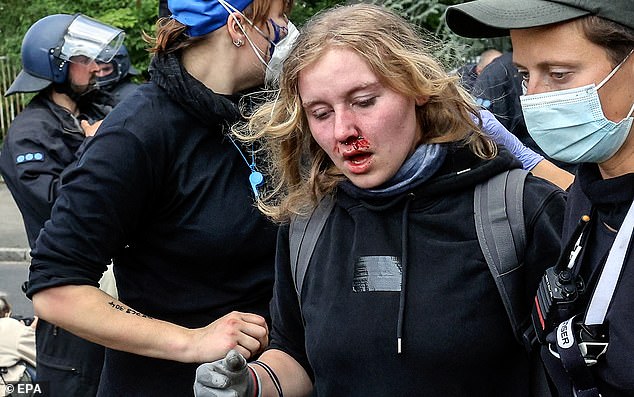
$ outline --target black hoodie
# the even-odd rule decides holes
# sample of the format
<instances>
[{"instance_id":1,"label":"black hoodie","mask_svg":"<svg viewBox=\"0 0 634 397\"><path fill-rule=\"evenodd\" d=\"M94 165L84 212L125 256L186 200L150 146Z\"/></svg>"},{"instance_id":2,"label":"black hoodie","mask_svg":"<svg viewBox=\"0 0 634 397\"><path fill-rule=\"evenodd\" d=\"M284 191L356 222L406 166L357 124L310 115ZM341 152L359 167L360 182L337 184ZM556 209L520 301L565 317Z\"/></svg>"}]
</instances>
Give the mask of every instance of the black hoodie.
<instances>
[{"instance_id":1,"label":"black hoodie","mask_svg":"<svg viewBox=\"0 0 634 397\"><path fill-rule=\"evenodd\" d=\"M473 191L476 185L507 169L520 167L520 163L504 149L491 161L480 160L464 148L453 148L448 154L441 169L425 183L399 196L368 201L353 198L340 189L336 195L336 203L317 244L303 286L301 316L290 273L287 228L280 231L272 315L272 347L284 350L302 364L314 381L317 396L505 396L520 397L529 395L528 359L523 347L516 342L499 294L479 246L474 223ZM526 305L530 306L540 276L558 257L565 193L548 182L529 175L525 187L524 202L527 242L524 269ZM397 352L397 328L400 320L403 328L402 353ZM405 309L399 316L399 305Z\"/></svg>"}]
</instances>

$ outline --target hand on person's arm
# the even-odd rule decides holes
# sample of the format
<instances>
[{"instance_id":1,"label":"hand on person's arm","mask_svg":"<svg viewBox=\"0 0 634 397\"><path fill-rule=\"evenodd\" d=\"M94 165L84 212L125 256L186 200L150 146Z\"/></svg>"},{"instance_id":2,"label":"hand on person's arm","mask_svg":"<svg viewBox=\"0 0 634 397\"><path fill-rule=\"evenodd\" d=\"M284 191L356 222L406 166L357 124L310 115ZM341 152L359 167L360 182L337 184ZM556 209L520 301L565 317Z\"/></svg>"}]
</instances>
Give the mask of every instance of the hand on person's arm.
<instances>
[{"instance_id":1,"label":"hand on person's arm","mask_svg":"<svg viewBox=\"0 0 634 397\"><path fill-rule=\"evenodd\" d=\"M507 130L495 117L492 113L487 110L483 109L479 112L483 123L483 130L498 144L503 145L522 162L523 169L531 171L534 175L547 180L565 190L569 187L574 178L574 175L560 168L540 155L524 145L518 138Z\"/></svg>"},{"instance_id":2,"label":"hand on person's arm","mask_svg":"<svg viewBox=\"0 0 634 397\"><path fill-rule=\"evenodd\" d=\"M260 396L261 381L257 377L253 369L248 366L245 358L235 350L230 350L224 358L213 362L200 365L197 369L194 390L195 397L252 397Z\"/></svg>"},{"instance_id":3,"label":"hand on person's arm","mask_svg":"<svg viewBox=\"0 0 634 397\"><path fill-rule=\"evenodd\" d=\"M268 345L268 329L264 318L255 314L232 312L201 328L191 329L150 317L131 308L95 287L84 285L66 285L46 289L36 293L33 297L34 310L38 316L83 338L110 348L145 356L184 362L208 362L222 358L231 349L235 349L246 357L251 357Z\"/></svg>"}]
</instances>

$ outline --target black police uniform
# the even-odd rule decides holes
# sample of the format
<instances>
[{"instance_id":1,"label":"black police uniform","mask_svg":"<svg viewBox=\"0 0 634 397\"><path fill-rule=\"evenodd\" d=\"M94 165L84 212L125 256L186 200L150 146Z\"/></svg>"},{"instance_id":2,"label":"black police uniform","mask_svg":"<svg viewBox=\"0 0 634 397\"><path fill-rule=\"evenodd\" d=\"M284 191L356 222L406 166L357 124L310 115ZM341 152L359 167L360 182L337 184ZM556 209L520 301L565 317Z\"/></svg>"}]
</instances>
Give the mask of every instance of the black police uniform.
<instances>
[{"instance_id":1,"label":"black police uniform","mask_svg":"<svg viewBox=\"0 0 634 397\"><path fill-rule=\"evenodd\" d=\"M34 97L27 107L13 120L3 145L0 157L0 171L23 217L29 244L33 248L40 230L49 218L63 172L74 163L85 139L80 123L80 117L88 120L104 118L104 105L89 105L78 119L66 109L54 103L49 97L49 90L44 90ZM99 345L86 341L60 328L40 319L37 326L36 340L37 352L37 379L50 385L49 396L94 396L98 385L105 349Z\"/></svg>"}]
</instances>

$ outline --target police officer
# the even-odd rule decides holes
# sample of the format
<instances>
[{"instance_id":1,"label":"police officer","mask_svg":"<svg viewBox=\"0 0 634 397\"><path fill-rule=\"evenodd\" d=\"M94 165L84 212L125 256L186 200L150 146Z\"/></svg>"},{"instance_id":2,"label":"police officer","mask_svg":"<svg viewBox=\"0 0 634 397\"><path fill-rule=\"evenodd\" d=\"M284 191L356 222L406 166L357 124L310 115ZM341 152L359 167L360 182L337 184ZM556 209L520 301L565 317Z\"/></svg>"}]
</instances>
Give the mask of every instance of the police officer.
<instances>
[{"instance_id":1,"label":"police officer","mask_svg":"<svg viewBox=\"0 0 634 397\"><path fill-rule=\"evenodd\" d=\"M138 76L140 73L131 63L127 49L125 45L121 45L112 60L107 63L99 63L100 70L97 73L97 83L101 90L103 90L111 94L115 103L116 104L136 90L137 84L131 81L132 76Z\"/></svg>"},{"instance_id":2,"label":"police officer","mask_svg":"<svg viewBox=\"0 0 634 397\"><path fill-rule=\"evenodd\" d=\"M538 335L543 331L545 335L542 357L561 396L634 396L634 311L630 308L634 291L634 258L631 241L634 227L634 135L632 131L634 101L634 0L478 0L450 7L447 12L447 24L454 32L467 37L492 37L510 34L513 46L513 60L523 77L526 93L520 99L528 132L540 147L554 159L578 165L575 181L569 191L563 237L574 244L562 253L565 277L550 280L563 286L568 297L557 297L552 291L542 290L557 299L557 308L569 308L565 317L560 309L543 311L552 305L540 305L549 300L539 296L540 310L534 321Z\"/></svg>"},{"instance_id":3,"label":"police officer","mask_svg":"<svg viewBox=\"0 0 634 397\"><path fill-rule=\"evenodd\" d=\"M96 89L96 74L99 70L96 61L109 62L125 37L122 31L82 15L55 14L40 19L31 26L24 37L21 50L23 68L4 96L22 92L36 92L37 94L23 111L13 120L3 145L0 157L0 171L23 217L29 244L33 248L40 230L50 215L63 172L75 161L86 138L94 135L105 113L99 101L102 97ZM86 341L44 321L39 321L37 328L37 380L50 382L50 396L95 396L103 361L104 347Z\"/></svg>"}]
</instances>

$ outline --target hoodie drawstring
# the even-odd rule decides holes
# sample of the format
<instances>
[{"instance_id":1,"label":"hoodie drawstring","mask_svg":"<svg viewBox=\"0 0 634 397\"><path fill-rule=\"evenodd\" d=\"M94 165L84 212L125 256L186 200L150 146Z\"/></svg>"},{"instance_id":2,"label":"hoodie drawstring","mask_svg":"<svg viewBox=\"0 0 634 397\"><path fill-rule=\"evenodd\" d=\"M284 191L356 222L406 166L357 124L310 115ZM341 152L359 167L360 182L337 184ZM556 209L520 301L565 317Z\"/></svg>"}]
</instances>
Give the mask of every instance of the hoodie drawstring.
<instances>
[{"instance_id":1,"label":"hoodie drawstring","mask_svg":"<svg viewBox=\"0 0 634 397\"><path fill-rule=\"evenodd\" d=\"M414 194L411 193L407 195L408 198L405 204L402 214L401 243L401 287L399 297L399 307L397 325L397 352L398 354L402 353L402 349L403 329L406 298L407 274L408 246L408 216L410 204L415 198Z\"/></svg>"},{"instance_id":2,"label":"hoodie drawstring","mask_svg":"<svg viewBox=\"0 0 634 397\"><path fill-rule=\"evenodd\" d=\"M398 354L402 353L403 328L406 299L408 242L408 218L410 205L416 197L414 193L410 193L404 196L401 196L387 204L379 206L375 206L362 201L363 206L373 211L383 211L405 200L405 202L402 213L401 238L401 286L399 296L399 305L397 325L397 352Z\"/></svg>"}]
</instances>

